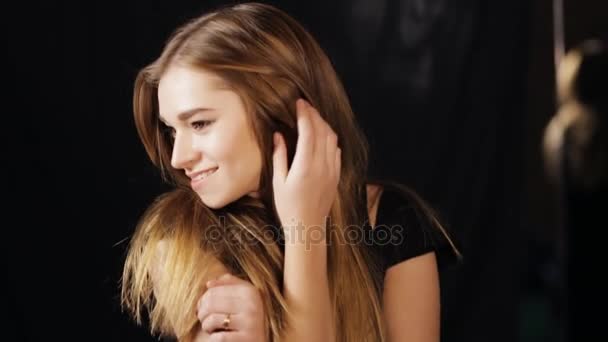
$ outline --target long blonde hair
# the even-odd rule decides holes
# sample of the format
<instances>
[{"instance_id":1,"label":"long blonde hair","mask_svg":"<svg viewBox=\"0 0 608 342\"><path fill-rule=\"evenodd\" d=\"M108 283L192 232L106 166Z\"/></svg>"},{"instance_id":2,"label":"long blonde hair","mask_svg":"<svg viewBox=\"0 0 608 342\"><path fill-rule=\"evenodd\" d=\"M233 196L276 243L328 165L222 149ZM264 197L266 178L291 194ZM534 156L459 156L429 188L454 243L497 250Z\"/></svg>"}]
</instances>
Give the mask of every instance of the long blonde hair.
<instances>
[{"instance_id":1,"label":"long blonde hair","mask_svg":"<svg viewBox=\"0 0 608 342\"><path fill-rule=\"evenodd\" d=\"M328 58L314 39L300 24L282 11L267 5L252 3L223 8L192 20L175 31L158 59L140 71L135 82L133 105L136 127L148 155L167 180L175 184L176 190L159 197L143 216L131 241L122 279L122 303L134 316L138 322L142 322L142 310L148 309L152 333L173 335L182 340L190 339L197 326L195 303L204 290L203 280L211 263L218 260L233 273L251 282L263 294L269 338L277 342L289 321L287 307L281 294L283 258L280 243L264 238L278 233L269 227L278 227L272 189L272 133L279 130L285 138L290 164L293 159L297 138L295 103L298 98L304 98L314 106L337 134L342 154L342 168L338 194L330 213L332 223L328 230L328 276L338 341L384 341L385 337L379 283L382 275L374 259L362 245L347 243L347 230L362 229L366 207L361 201L364 196L368 159L368 146L364 135L357 125L346 94ZM261 148L263 161L259 200L245 197L219 210L207 209L190 189L185 174L170 167L172 143L158 118L157 88L160 79L171 63L181 63L213 72L224 80L243 99L257 142ZM157 256L161 243L164 257L160 260ZM210 240L219 231L223 237Z\"/></svg>"}]
</instances>

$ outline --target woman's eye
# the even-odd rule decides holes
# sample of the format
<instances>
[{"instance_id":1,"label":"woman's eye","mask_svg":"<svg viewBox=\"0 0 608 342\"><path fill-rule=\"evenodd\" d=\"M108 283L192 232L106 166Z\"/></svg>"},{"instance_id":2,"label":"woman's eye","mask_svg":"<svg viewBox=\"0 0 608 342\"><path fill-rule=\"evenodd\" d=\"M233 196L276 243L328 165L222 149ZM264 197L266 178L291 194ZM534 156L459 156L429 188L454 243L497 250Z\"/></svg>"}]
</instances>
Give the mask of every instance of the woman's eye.
<instances>
[{"instance_id":1,"label":"woman's eye","mask_svg":"<svg viewBox=\"0 0 608 342\"><path fill-rule=\"evenodd\" d=\"M196 121L191 124L194 129L196 130L200 130L204 128L212 123L212 121L208 120L199 120L201 121Z\"/></svg>"}]
</instances>

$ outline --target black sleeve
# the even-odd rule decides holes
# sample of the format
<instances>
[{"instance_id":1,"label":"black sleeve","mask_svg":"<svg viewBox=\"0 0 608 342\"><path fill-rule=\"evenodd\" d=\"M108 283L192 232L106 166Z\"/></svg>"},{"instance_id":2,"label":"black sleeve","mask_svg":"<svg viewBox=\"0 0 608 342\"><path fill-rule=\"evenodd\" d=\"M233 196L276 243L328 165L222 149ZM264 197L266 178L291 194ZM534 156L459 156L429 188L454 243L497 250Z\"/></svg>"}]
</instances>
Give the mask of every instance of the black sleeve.
<instances>
[{"instance_id":1,"label":"black sleeve","mask_svg":"<svg viewBox=\"0 0 608 342\"><path fill-rule=\"evenodd\" d=\"M458 255L448 239L433 219L430 213L424 209L424 205L414 196L392 190L385 190L380 198L377 215L377 222L374 232L374 244L383 261L386 269L403 261L431 252L435 252L440 269L458 262ZM450 235L450 239L454 242L454 238Z\"/></svg>"}]
</instances>

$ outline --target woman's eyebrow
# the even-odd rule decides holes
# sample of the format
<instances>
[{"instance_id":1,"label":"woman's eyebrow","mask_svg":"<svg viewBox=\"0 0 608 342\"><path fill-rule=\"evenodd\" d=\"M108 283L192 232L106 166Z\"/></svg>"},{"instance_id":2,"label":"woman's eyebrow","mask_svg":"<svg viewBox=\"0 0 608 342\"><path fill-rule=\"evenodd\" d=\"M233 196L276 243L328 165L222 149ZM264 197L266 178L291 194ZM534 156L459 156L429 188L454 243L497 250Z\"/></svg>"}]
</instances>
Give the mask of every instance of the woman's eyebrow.
<instances>
[{"instance_id":1,"label":"woman's eyebrow","mask_svg":"<svg viewBox=\"0 0 608 342\"><path fill-rule=\"evenodd\" d=\"M201 112L205 112L213 110L211 108L197 107L180 113L177 115L178 121L185 121L187 120L194 115ZM168 125L167 121L159 114L159 118L164 124Z\"/></svg>"}]
</instances>

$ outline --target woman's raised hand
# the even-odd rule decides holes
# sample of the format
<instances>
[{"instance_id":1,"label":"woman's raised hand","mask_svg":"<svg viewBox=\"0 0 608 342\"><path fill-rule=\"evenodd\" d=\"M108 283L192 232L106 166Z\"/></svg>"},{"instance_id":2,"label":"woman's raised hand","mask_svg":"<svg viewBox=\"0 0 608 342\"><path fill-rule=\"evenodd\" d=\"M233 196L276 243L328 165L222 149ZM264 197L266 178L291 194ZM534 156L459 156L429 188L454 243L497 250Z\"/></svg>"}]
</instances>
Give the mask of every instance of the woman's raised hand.
<instances>
[{"instance_id":1,"label":"woman's raised hand","mask_svg":"<svg viewBox=\"0 0 608 342\"><path fill-rule=\"evenodd\" d=\"M280 133L274 133L275 150L273 156L273 186L276 209L284 229L302 225L307 229L312 226L325 228L325 222L337 193L341 164L341 151L338 145L337 135L321 116L317 110L304 100L300 99L296 102L298 137L295 155L290 169L288 171L287 150L284 139Z\"/></svg>"}]
</instances>

